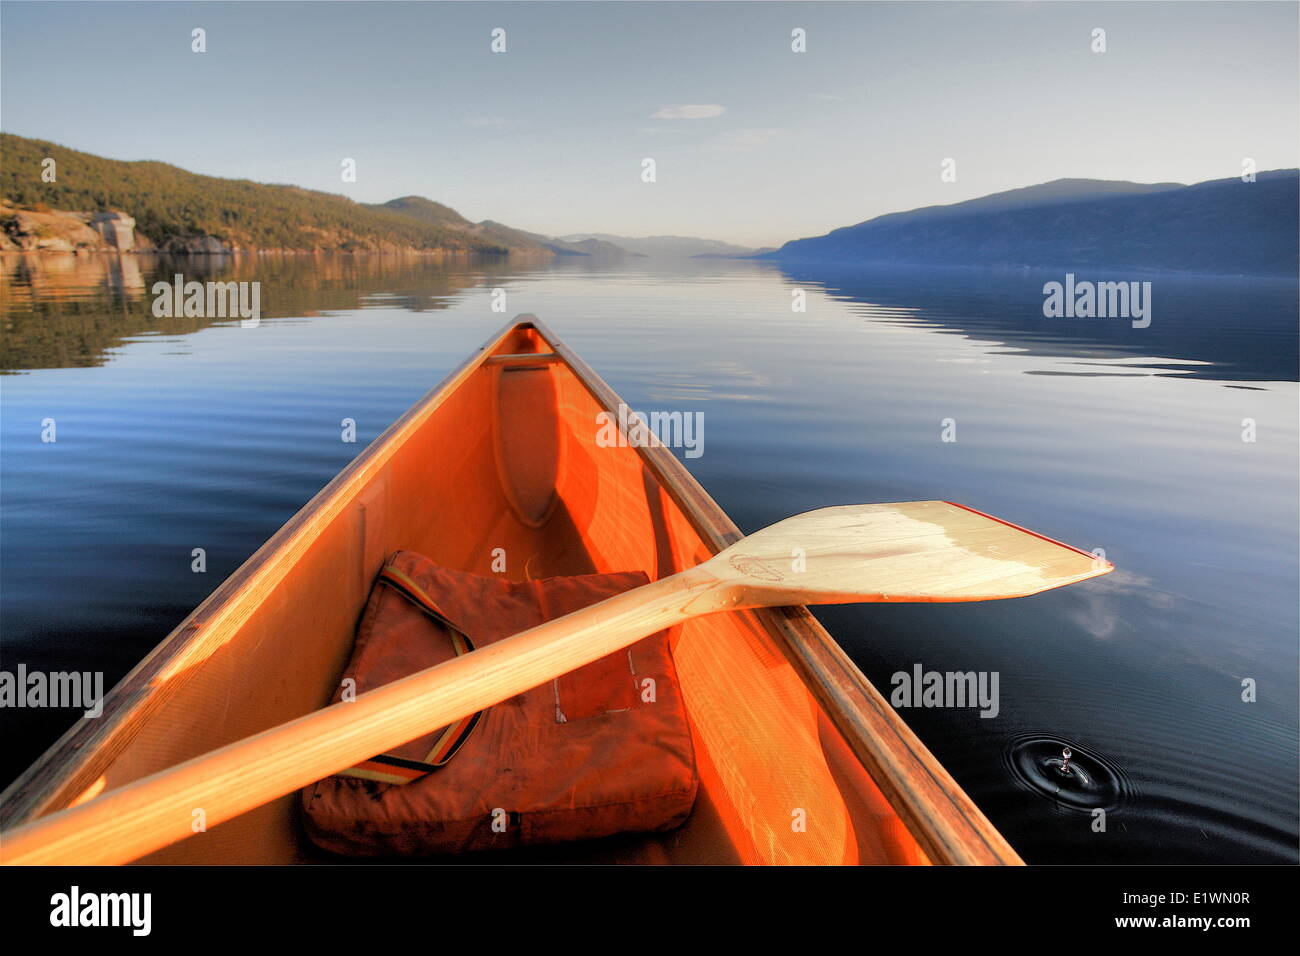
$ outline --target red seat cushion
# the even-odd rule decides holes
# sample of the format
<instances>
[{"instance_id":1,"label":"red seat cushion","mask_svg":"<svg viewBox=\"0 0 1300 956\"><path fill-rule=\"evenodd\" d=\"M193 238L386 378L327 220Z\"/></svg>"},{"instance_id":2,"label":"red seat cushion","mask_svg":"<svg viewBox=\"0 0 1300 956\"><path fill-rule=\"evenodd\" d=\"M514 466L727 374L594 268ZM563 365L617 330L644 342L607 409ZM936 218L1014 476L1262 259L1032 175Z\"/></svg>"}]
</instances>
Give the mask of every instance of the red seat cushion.
<instances>
[{"instance_id":1,"label":"red seat cushion","mask_svg":"<svg viewBox=\"0 0 1300 956\"><path fill-rule=\"evenodd\" d=\"M698 784L691 736L665 631L486 710L460 750L442 767L403 786L346 776L329 777L303 790L307 834L321 848L347 855L432 855L585 839L630 832L669 830L683 823L691 812ZM411 551L396 552L388 564L417 584L478 648L647 582L641 571L514 582L451 571ZM358 694L455 656L450 632L395 589L378 582L369 597L345 677L354 678ZM434 733L389 752L393 756L423 761L437 737Z\"/></svg>"}]
</instances>

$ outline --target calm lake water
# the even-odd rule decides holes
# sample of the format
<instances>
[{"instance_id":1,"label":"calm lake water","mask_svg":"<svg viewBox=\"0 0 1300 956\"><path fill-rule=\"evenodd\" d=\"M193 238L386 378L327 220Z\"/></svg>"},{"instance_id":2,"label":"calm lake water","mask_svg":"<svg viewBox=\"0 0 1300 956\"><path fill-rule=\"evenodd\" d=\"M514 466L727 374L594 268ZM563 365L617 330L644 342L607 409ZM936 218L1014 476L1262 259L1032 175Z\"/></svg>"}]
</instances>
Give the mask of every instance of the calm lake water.
<instances>
[{"instance_id":1,"label":"calm lake water","mask_svg":"<svg viewBox=\"0 0 1300 956\"><path fill-rule=\"evenodd\" d=\"M983 720L974 709L905 709L902 714L1029 862L1296 862L1298 555L1296 283L1153 277L1152 326L1135 330L1126 319L1044 319L1042 275L787 273L768 263L715 260L444 266L403 258L183 259L6 256L1 261L4 302L0 362L3 522L0 619L5 668L103 670L113 683L374 437L511 315L532 311L570 342L634 408L704 411L704 455L685 464L746 531L804 510L840 503L942 498L961 502L1086 549L1102 548L1119 569L1109 576L1022 600L964 605L874 605L820 610L817 614L884 693L897 670L994 671L1000 676L1000 714ZM1091 817L1030 790L1012 770L1014 747L1031 736L1071 742L1116 767L1123 792L1099 834ZM263 320L255 330L224 320L153 319L149 285L179 270L188 277L261 280ZM4 778L12 778L73 721L73 711L5 710ZM490 289L507 289L508 315L491 312ZM356 419L358 443L340 442L340 419ZM207 574L191 573L194 547L207 549ZM807 312L791 313L791 291L807 290ZM57 443L41 442L44 418L57 422ZM945 418L955 423L956 442L941 441ZM1243 701L1245 679L1256 682L1256 700Z\"/></svg>"}]
</instances>

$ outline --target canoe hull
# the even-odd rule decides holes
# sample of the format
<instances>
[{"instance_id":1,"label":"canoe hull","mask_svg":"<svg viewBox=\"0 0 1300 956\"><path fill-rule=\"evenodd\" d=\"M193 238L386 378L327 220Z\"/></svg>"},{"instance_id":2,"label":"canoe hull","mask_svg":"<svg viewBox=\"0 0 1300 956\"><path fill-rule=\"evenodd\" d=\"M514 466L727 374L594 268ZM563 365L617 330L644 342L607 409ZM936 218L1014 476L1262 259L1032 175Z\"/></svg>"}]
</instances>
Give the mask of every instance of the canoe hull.
<instances>
[{"instance_id":1,"label":"canoe hull","mask_svg":"<svg viewBox=\"0 0 1300 956\"><path fill-rule=\"evenodd\" d=\"M525 316L502 330L375 441L173 632L107 697L102 718L81 721L0 798L8 828L319 708L329 701L349 654L357 616L384 557L396 549L413 549L450 568L522 579L603 571L641 570L654 579L697 564L740 537L740 532L667 449L601 442L598 413L616 413L621 400L578 356L537 321ZM672 834L612 839L502 857L504 861L740 863L1018 863L1015 853L810 614L800 608L750 611L700 618L675 629L671 638L700 762L701 795L690 822ZM277 863L325 861L305 843L291 795L144 858L148 863Z\"/></svg>"}]
</instances>

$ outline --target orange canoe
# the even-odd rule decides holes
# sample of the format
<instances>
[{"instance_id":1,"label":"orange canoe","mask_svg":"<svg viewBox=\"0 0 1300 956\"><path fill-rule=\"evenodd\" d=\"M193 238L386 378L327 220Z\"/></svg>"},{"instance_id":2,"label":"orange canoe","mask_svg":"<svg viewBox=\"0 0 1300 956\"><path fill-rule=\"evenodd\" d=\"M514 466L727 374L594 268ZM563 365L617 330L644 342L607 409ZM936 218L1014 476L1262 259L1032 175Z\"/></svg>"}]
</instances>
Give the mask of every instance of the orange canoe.
<instances>
[{"instance_id":1,"label":"orange canoe","mask_svg":"<svg viewBox=\"0 0 1300 956\"><path fill-rule=\"evenodd\" d=\"M383 559L396 549L413 549L450 568L488 575L498 554L508 555L505 575L515 580L597 572L643 571L653 580L699 563L741 536L734 524L666 448L599 442L598 414L618 415L622 401L586 364L537 320L525 316L502 330L375 441L185 620L106 697L102 718L81 720L0 797L5 829L25 823L327 705L351 651L357 619ZM699 766L700 789L691 817L679 830L476 856L474 862L833 864L1016 864L1017 854L811 615L798 608L735 612L694 619L674 629L670 638ZM166 864L270 864L331 862L304 837L296 795L290 795L155 852L140 862Z\"/></svg>"}]
</instances>

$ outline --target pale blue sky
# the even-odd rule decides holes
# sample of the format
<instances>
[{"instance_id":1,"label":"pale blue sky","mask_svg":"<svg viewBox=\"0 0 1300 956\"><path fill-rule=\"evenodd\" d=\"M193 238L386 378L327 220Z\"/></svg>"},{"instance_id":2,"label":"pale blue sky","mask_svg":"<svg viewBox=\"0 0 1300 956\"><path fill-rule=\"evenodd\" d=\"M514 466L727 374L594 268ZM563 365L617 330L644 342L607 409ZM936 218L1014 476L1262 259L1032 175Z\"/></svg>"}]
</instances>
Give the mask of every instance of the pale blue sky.
<instances>
[{"instance_id":1,"label":"pale blue sky","mask_svg":"<svg viewBox=\"0 0 1300 956\"><path fill-rule=\"evenodd\" d=\"M1297 5L1293 3L462 3L4 3L0 12L0 128L115 158L164 160L197 172L324 189L369 202L415 193L447 203L474 220L491 218L541 233L688 234L757 245L776 244L897 210L959 200L1063 177L1189 182L1239 175L1243 156L1266 168L1297 166ZM716 106L705 119L651 119L657 111L690 104ZM208 53L190 53L190 30L207 29ZM807 29L808 53L790 52L790 30ZM507 29L508 53L489 51L492 28ZM357 159L358 182L340 182L341 158ZM657 159L658 182L640 182L642 158ZM1092 28L1107 29L1107 53L1090 52ZM957 159L957 183L940 182L940 162Z\"/></svg>"}]
</instances>

